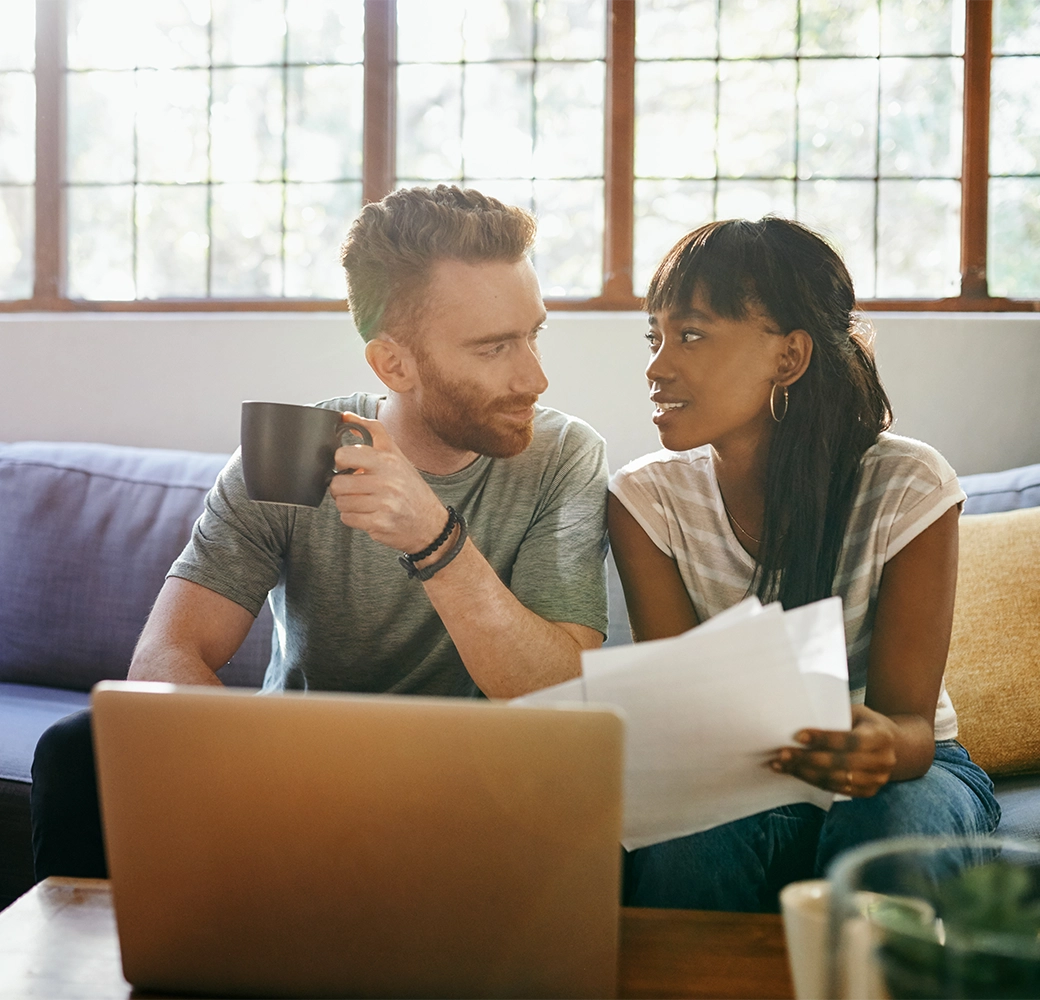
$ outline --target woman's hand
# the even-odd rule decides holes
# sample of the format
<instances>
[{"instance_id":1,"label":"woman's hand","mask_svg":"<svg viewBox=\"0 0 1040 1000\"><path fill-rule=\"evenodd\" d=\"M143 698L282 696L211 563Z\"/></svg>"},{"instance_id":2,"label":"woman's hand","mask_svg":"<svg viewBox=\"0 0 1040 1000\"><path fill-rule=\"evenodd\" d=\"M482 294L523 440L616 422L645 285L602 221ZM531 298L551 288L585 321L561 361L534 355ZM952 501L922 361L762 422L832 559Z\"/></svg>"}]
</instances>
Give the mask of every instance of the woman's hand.
<instances>
[{"instance_id":1,"label":"woman's hand","mask_svg":"<svg viewBox=\"0 0 1040 1000\"><path fill-rule=\"evenodd\" d=\"M774 771L791 775L828 791L855 797L871 797L888 782L897 761L896 748L899 727L892 719L863 705L854 705L852 709L852 731L801 730L794 738L802 747L781 748L768 763Z\"/></svg>"}]
</instances>

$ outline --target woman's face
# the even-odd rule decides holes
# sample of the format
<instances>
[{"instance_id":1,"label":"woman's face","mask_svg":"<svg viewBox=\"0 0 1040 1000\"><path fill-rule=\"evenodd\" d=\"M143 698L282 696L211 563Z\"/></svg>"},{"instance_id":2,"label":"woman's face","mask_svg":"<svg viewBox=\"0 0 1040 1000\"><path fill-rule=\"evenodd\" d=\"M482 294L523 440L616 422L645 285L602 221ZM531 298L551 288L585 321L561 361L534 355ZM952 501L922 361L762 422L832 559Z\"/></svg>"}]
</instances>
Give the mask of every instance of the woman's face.
<instances>
[{"instance_id":1,"label":"woman's face","mask_svg":"<svg viewBox=\"0 0 1040 1000\"><path fill-rule=\"evenodd\" d=\"M698 291L685 313L652 313L647 338L652 356L645 371L655 407L653 419L664 447L677 452L712 443L720 453L732 446L755 448L772 430L773 422L769 407L769 394L780 369L786 341L772 320L756 307L749 308L747 317L741 320L725 319L714 313Z\"/></svg>"}]
</instances>

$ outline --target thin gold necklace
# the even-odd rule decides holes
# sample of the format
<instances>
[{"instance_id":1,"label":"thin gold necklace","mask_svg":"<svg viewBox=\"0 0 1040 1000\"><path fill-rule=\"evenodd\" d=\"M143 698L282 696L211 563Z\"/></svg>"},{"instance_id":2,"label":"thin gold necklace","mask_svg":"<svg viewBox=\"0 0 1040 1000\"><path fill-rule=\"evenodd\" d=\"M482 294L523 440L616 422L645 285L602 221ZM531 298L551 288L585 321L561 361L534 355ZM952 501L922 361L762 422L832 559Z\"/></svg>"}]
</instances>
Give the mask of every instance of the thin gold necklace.
<instances>
[{"instance_id":1,"label":"thin gold necklace","mask_svg":"<svg viewBox=\"0 0 1040 1000\"><path fill-rule=\"evenodd\" d=\"M749 539L756 544L761 544L761 539L754 536L744 528L735 518L730 511L720 487L719 494L721 499L726 513L728 517L734 526Z\"/></svg>"}]
</instances>

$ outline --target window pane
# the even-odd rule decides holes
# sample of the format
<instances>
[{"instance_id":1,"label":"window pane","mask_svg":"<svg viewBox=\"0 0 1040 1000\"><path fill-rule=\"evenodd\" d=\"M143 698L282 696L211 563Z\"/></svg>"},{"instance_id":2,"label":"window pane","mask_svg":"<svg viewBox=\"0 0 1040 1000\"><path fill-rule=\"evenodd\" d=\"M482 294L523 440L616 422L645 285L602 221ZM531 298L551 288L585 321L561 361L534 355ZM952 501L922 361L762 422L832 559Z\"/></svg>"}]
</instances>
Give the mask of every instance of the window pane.
<instances>
[{"instance_id":1,"label":"window pane","mask_svg":"<svg viewBox=\"0 0 1040 1000\"><path fill-rule=\"evenodd\" d=\"M135 113L135 74L128 72L88 72L67 74L67 171L70 182L113 182L132 181L135 173L134 131Z\"/></svg>"},{"instance_id":2,"label":"window pane","mask_svg":"<svg viewBox=\"0 0 1040 1000\"><path fill-rule=\"evenodd\" d=\"M842 0L840 14L836 11L834 0L801 0L799 25L800 39L800 55L819 55L876 56L879 51L879 23L878 0Z\"/></svg>"},{"instance_id":3,"label":"window pane","mask_svg":"<svg viewBox=\"0 0 1040 1000\"><path fill-rule=\"evenodd\" d=\"M534 185L534 207L540 223L534 261L544 296L550 297L599 295L602 289L603 204L603 182L598 180L565 181L535 180Z\"/></svg>"},{"instance_id":4,"label":"window pane","mask_svg":"<svg viewBox=\"0 0 1040 1000\"><path fill-rule=\"evenodd\" d=\"M34 68L35 54L35 0L5 0L3 7L4 29L0 36L0 70L26 70L30 71Z\"/></svg>"},{"instance_id":5,"label":"window pane","mask_svg":"<svg viewBox=\"0 0 1040 1000\"><path fill-rule=\"evenodd\" d=\"M784 60L772 62L740 62L720 64L718 163L720 176L794 177L795 97L795 62Z\"/></svg>"},{"instance_id":6,"label":"window pane","mask_svg":"<svg viewBox=\"0 0 1040 1000\"><path fill-rule=\"evenodd\" d=\"M326 0L287 0L286 11L288 50L288 60L290 64L309 62L359 63L363 61L364 0L336 0L330 3Z\"/></svg>"},{"instance_id":7,"label":"window pane","mask_svg":"<svg viewBox=\"0 0 1040 1000\"><path fill-rule=\"evenodd\" d=\"M463 58L469 61L530 59L533 55L534 28L533 23L533 3L529 0L466 0L463 24Z\"/></svg>"},{"instance_id":8,"label":"window pane","mask_svg":"<svg viewBox=\"0 0 1040 1000\"><path fill-rule=\"evenodd\" d=\"M839 250L852 276L858 298L874 297L875 292L875 266L874 231L876 186L873 181L827 180L799 181L797 188L797 207L796 218L822 234Z\"/></svg>"},{"instance_id":9,"label":"window pane","mask_svg":"<svg viewBox=\"0 0 1040 1000\"><path fill-rule=\"evenodd\" d=\"M606 30L606 7L604 3L585 0L550 0L536 7L536 36L535 57L539 59L601 60L605 58Z\"/></svg>"},{"instance_id":10,"label":"window pane","mask_svg":"<svg viewBox=\"0 0 1040 1000\"><path fill-rule=\"evenodd\" d=\"M463 21L465 10L464 0L439 0L435 5L426 0L397 0L397 54L399 62L460 62L463 57Z\"/></svg>"},{"instance_id":11,"label":"window pane","mask_svg":"<svg viewBox=\"0 0 1040 1000\"><path fill-rule=\"evenodd\" d=\"M779 56L794 55L796 47L796 32L798 20L798 0L720 0L719 53L725 58L736 58L752 56Z\"/></svg>"},{"instance_id":12,"label":"window pane","mask_svg":"<svg viewBox=\"0 0 1040 1000\"><path fill-rule=\"evenodd\" d=\"M716 172L715 143L716 63L707 61L678 62L640 62L636 64L636 109L635 170L637 177L714 177Z\"/></svg>"},{"instance_id":13,"label":"window pane","mask_svg":"<svg viewBox=\"0 0 1040 1000\"><path fill-rule=\"evenodd\" d=\"M876 163L878 70L876 61L864 59L821 59L801 62L798 92L799 118L798 175L804 179L815 176L848 177L874 177Z\"/></svg>"},{"instance_id":14,"label":"window pane","mask_svg":"<svg viewBox=\"0 0 1040 1000\"><path fill-rule=\"evenodd\" d=\"M204 70L143 70L136 73L137 89L137 139L138 179L146 181L190 182L206 181L208 173L207 152L207 127L209 92L209 74Z\"/></svg>"},{"instance_id":15,"label":"window pane","mask_svg":"<svg viewBox=\"0 0 1040 1000\"><path fill-rule=\"evenodd\" d=\"M532 173L532 111L531 104L532 64L503 64L466 65L464 82L463 157L465 175L495 177L530 177Z\"/></svg>"},{"instance_id":16,"label":"window pane","mask_svg":"<svg viewBox=\"0 0 1040 1000\"><path fill-rule=\"evenodd\" d=\"M540 177L594 177L603 175L605 66L602 62L557 64L539 62L535 71L536 131L534 149L534 175Z\"/></svg>"},{"instance_id":17,"label":"window pane","mask_svg":"<svg viewBox=\"0 0 1040 1000\"><path fill-rule=\"evenodd\" d=\"M284 77L282 69L246 68L242 69L216 69L212 71L213 102L210 118L211 140L211 178L215 181L272 180L281 178L283 170Z\"/></svg>"},{"instance_id":18,"label":"window pane","mask_svg":"<svg viewBox=\"0 0 1040 1000\"><path fill-rule=\"evenodd\" d=\"M964 37L964 0L881 0L881 55L921 55L962 54Z\"/></svg>"},{"instance_id":19,"label":"window pane","mask_svg":"<svg viewBox=\"0 0 1040 1000\"><path fill-rule=\"evenodd\" d=\"M956 181L934 180L883 180L879 183L877 297L922 298L942 297L957 294L959 289L960 184Z\"/></svg>"},{"instance_id":20,"label":"window pane","mask_svg":"<svg viewBox=\"0 0 1040 1000\"><path fill-rule=\"evenodd\" d=\"M790 181L774 180L719 180L716 198L716 219L745 218L755 221L770 213L792 218L795 214L794 195L794 183Z\"/></svg>"},{"instance_id":21,"label":"window pane","mask_svg":"<svg viewBox=\"0 0 1040 1000\"><path fill-rule=\"evenodd\" d=\"M126 300L134 298L133 263L133 186L73 187L68 190L68 281L70 297L97 300Z\"/></svg>"},{"instance_id":22,"label":"window pane","mask_svg":"<svg viewBox=\"0 0 1040 1000\"><path fill-rule=\"evenodd\" d=\"M881 144L880 163L881 175L889 176L959 177L961 164L963 71L961 59L881 59Z\"/></svg>"},{"instance_id":23,"label":"window pane","mask_svg":"<svg viewBox=\"0 0 1040 1000\"><path fill-rule=\"evenodd\" d=\"M283 186L276 184L229 184L213 186L211 215L212 237L212 264L211 295L231 297L277 296L282 294L282 268L281 259Z\"/></svg>"},{"instance_id":24,"label":"window pane","mask_svg":"<svg viewBox=\"0 0 1040 1000\"><path fill-rule=\"evenodd\" d=\"M0 182L15 182L32 183L35 178L35 84L32 74L18 72L0 72Z\"/></svg>"},{"instance_id":25,"label":"window pane","mask_svg":"<svg viewBox=\"0 0 1040 1000\"><path fill-rule=\"evenodd\" d=\"M34 189L30 186L0 188L0 298L7 300L31 298L33 285L34 223Z\"/></svg>"},{"instance_id":26,"label":"window pane","mask_svg":"<svg viewBox=\"0 0 1040 1000\"><path fill-rule=\"evenodd\" d=\"M287 134L288 171L290 179L319 181L349 179L360 179L362 162L363 67L359 65L293 68L288 71L289 91Z\"/></svg>"},{"instance_id":27,"label":"window pane","mask_svg":"<svg viewBox=\"0 0 1040 1000\"><path fill-rule=\"evenodd\" d=\"M714 58L718 54L716 0L637 0L636 27L636 58L642 60Z\"/></svg>"},{"instance_id":28,"label":"window pane","mask_svg":"<svg viewBox=\"0 0 1040 1000\"><path fill-rule=\"evenodd\" d=\"M992 65L990 152L990 170L992 174L1040 174L1040 57L1014 57L994 58Z\"/></svg>"},{"instance_id":29,"label":"window pane","mask_svg":"<svg viewBox=\"0 0 1040 1000\"><path fill-rule=\"evenodd\" d=\"M162 186L140 185L137 190L136 206L137 240L137 298L203 297L207 294L206 279L208 241L207 232L207 188L203 185L168 185Z\"/></svg>"},{"instance_id":30,"label":"window pane","mask_svg":"<svg viewBox=\"0 0 1040 1000\"><path fill-rule=\"evenodd\" d=\"M70 0L68 8L68 67L76 69L128 69L137 66L164 68L206 66L209 60L209 3L189 0L149 0L148 4L135 0Z\"/></svg>"},{"instance_id":31,"label":"window pane","mask_svg":"<svg viewBox=\"0 0 1040 1000\"><path fill-rule=\"evenodd\" d=\"M634 196L635 203L633 287L637 295L643 294L656 267L667 251L684 234L714 218L714 182L702 180L636 180Z\"/></svg>"},{"instance_id":32,"label":"window pane","mask_svg":"<svg viewBox=\"0 0 1040 1000\"><path fill-rule=\"evenodd\" d=\"M361 184L356 181L337 184L289 184L286 189L285 294L291 297L311 297L342 299L346 296L345 276L339 261L339 247L351 222L361 209Z\"/></svg>"},{"instance_id":33,"label":"window pane","mask_svg":"<svg viewBox=\"0 0 1040 1000\"><path fill-rule=\"evenodd\" d=\"M1040 244L1040 178L993 178L989 185L988 277L990 294L1020 298L1040 298L1040 254L1036 251Z\"/></svg>"},{"instance_id":34,"label":"window pane","mask_svg":"<svg viewBox=\"0 0 1040 1000\"><path fill-rule=\"evenodd\" d=\"M463 183L463 187L475 189L487 196L495 198L507 205L514 205L533 213L535 209L534 192L534 182L530 180L524 180L469 178Z\"/></svg>"},{"instance_id":35,"label":"window pane","mask_svg":"<svg viewBox=\"0 0 1040 1000\"><path fill-rule=\"evenodd\" d=\"M212 59L215 66L242 65L266 65L281 64L285 56L286 24L284 14L284 0L212 0Z\"/></svg>"},{"instance_id":36,"label":"window pane","mask_svg":"<svg viewBox=\"0 0 1040 1000\"><path fill-rule=\"evenodd\" d=\"M463 68L456 65L409 65L399 67L397 74L397 138L396 165L400 177L441 179L462 177L462 90Z\"/></svg>"},{"instance_id":37,"label":"window pane","mask_svg":"<svg viewBox=\"0 0 1040 1000\"><path fill-rule=\"evenodd\" d=\"M1040 7L1035 0L995 0L993 8L993 52L998 53L1022 53L1035 54L1040 53Z\"/></svg>"}]
</instances>

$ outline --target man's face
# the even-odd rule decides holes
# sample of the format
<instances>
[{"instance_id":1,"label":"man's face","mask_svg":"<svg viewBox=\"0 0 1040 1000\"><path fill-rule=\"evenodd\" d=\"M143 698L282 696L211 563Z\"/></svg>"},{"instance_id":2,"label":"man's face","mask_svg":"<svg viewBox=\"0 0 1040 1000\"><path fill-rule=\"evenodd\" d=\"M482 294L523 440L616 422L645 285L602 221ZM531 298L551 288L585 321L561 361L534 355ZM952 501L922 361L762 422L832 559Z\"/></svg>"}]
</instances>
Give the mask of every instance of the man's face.
<instances>
[{"instance_id":1,"label":"man's face","mask_svg":"<svg viewBox=\"0 0 1040 1000\"><path fill-rule=\"evenodd\" d=\"M526 258L516 263L488 262L474 265L446 259L434 265L424 307L418 313L411 347L419 373L418 401L421 415L431 430L446 444L459 450L501 458L517 455L531 443L535 403L548 384L541 365L536 339L547 318L533 268Z\"/></svg>"}]
</instances>

